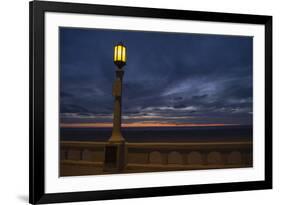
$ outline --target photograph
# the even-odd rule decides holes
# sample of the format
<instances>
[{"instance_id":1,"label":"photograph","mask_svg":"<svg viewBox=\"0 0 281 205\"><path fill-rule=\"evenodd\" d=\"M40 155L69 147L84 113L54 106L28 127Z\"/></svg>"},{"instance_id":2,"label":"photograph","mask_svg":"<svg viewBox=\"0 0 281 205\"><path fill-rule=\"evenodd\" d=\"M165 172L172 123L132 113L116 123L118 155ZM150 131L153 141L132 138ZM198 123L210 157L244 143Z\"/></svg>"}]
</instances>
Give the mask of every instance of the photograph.
<instances>
[{"instance_id":1,"label":"photograph","mask_svg":"<svg viewBox=\"0 0 281 205\"><path fill-rule=\"evenodd\" d=\"M29 202L33 204L88 201L195 194L271 189L272 182L272 16L263 14L217 12L210 10L184 10L157 8L42 1L32 1L29 5L29 134Z\"/></svg>"},{"instance_id":2,"label":"photograph","mask_svg":"<svg viewBox=\"0 0 281 205\"><path fill-rule=\"evenodd\" d=\"M281 13L278 1L220 0L171 1L167 0L156 1L74 0L17 0L4 2L0 14L2 18L1 43L1 112L1 192L0 205L41 204L90 205L141 205L145 204L168 205L241 205L245 203L269 205L281 200L280 160L281 128L281 92L276 88L281 87L281 46L281 25Z\"/></svg>"},{"instance_id":3,"label":"photograph","mask_svg":"<svg viewBox=\"0 0 281 205\"><path fill-rule=\"evenodd\" d=\"M253 36L235 35L224 35L177 32L144 31L74 27L58 27L59 41L59 156L59 177L90 175L121 174L155 172L199 170L214 169L232 169L253 167Z\"/></svg>"}]
</instances>

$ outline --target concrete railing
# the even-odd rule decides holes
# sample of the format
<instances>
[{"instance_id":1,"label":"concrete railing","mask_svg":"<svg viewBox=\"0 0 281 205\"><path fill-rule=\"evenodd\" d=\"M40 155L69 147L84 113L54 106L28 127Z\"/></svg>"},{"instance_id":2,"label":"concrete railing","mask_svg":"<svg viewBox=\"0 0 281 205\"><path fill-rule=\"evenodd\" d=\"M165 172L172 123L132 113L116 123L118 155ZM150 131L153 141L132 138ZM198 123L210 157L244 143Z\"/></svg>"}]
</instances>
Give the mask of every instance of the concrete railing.
<instances>
[{"instance_id":1,"label":"concrete railing","mask_svg":"<svg viewBox=\"0 0 281 205\"><path fill-rule=\"evenodd\" d=\"M124 172L164 171L171 170L207 169L216 168L252 167L252 142L200 142L178 143L166 143L154 142L152 143L125 143L125 160L126 164ZM95 142L73 141L61 141L60 157L61 161L60 172L62 176L73 175L103 174L104 151L106 142Z\"/></svg>"}]
</instances>

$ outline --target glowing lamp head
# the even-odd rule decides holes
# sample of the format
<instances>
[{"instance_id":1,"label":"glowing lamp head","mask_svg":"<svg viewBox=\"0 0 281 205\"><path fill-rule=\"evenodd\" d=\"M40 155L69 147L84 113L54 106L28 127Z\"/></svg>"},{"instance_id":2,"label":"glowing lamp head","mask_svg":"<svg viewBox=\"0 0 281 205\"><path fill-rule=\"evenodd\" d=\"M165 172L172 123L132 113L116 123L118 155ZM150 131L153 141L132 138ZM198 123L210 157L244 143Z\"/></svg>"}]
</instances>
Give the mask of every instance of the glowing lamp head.
<instances>
[{"instance_id":1,"label":"glowing lamp head","mask_svg":"<svg viewBox=\"0 0 281 205\"><path fill-rule=\"evenodd\" d=\"M126 55L126 48L122 43L118 43L118 44L114 46L114 62L117 67L121 69L126 63L127 56Z\"/></svg>"}]
</instances>

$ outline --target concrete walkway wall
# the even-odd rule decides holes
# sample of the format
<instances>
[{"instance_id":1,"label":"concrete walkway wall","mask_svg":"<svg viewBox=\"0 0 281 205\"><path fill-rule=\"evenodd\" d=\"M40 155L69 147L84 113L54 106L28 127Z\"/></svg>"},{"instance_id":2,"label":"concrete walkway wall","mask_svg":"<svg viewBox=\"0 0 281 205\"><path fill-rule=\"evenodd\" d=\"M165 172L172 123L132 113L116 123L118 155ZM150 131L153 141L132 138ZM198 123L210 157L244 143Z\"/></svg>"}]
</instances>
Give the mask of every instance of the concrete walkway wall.
<instances>
[{"instance_id":1,"label":"concrete walkway wall","mask_svg":"<svg viewBox=\"0 0 281 205\"><path fill-rule=\"evenodd\" d=\"M206 142L200 142L198 143L126 143L125 149L126 153L125 157L126 165L124 172L164 171L173 170L207 169L216 168L247 167L252 167L252 142L215 142L210 143ZM61 176L74 175L103 174L104 148L107 142L90 142L64 141L61 142L60 157L61 161L60 166L60 172Z\"/></svg>"}]
</instances>

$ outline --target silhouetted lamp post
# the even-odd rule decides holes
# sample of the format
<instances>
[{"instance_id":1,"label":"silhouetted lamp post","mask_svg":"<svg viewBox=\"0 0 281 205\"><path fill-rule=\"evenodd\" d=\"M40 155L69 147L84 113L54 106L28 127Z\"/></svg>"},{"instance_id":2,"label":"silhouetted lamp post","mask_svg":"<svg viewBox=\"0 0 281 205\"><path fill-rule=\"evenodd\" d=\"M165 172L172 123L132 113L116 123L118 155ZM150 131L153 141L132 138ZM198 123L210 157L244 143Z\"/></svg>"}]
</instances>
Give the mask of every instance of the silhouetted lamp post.
<instances>
[{"instance_id":1,"label":"silhouetted lamp post","mask_svg":"<svg viewBox=\"0 0 281 205\"><path fill-rule=\"evenodd\" d=\"M115 69L116 77L113 86L112 94L114 97L113 125L112 134L108 141L107 145L105 147L104 172L120 172L124 169L125 163L125 140L121 133L121 110L122 88L122 83L124 72L123 66L125 66L127 58L126 47L122 43L118 43L114 48L114 52L113 59L114 63L116 66L116 71Z\"/></svg>"}]
</instances>

